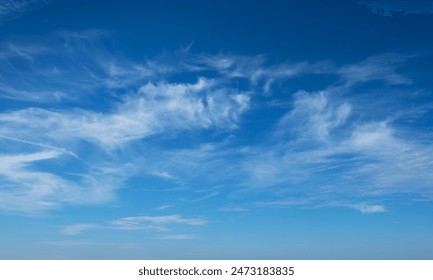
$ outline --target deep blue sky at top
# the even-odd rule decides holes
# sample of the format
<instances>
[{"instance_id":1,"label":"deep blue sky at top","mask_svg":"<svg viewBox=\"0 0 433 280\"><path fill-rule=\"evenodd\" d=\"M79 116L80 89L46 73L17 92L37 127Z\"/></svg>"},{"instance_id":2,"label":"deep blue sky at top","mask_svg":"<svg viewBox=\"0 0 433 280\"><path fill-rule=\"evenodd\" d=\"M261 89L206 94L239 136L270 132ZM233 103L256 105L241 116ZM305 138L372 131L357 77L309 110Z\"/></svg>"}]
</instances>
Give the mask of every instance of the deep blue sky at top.
<instances>
[{"instance_id":1,"label":"deep blue sky at top","mask_svg":"<svg viewBox=\"0 0 433 280\"><path fill-rule=\"evenodd\" d=\"M0 1L0 259L53 258L65 259L107 258L288 259L431 259L433 250L433 134L432 64L433 60L433 13L430 1L225 1L14 1Z\"/></svg>"},{"instance_id":2,"label":"deep blue sky at top","mask_svg":"<svg viewBox=\"0 0 433 280\"><path fill-rule=\"evenodd\" d=\"M144 55L151 56L159 54L163 48L171 50L175 46L187 46L193 41L201 51L212 52L225 51L253 55L265 53L277 59L309 60L334 59L338 62L351 62L372 54L386 52L404 52L418 50L424 51L432 47L431 34L431 20L429 15L408 15L397 20L387 17L382 17L351 1L309 1L222 1L214 2L192 1L129 1L125 3L118 1L108 1L102 5L96 1L59 1L33 11L24 18L19 18L1 25L2 36L36 35L59 29L82 30L90 27L108 29L114 32L116 45L130 55L140 58Z\"/></svg>"}]
</instances>

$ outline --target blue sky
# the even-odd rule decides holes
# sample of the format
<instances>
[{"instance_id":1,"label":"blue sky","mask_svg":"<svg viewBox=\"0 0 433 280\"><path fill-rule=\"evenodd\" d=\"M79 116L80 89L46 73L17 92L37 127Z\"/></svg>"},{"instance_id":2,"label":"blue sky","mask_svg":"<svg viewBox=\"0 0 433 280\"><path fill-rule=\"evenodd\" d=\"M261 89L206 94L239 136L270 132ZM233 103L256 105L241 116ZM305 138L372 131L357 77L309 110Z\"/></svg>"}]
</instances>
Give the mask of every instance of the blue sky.
<instances>
[{"instance_id":1,"label":"blue sky","mask_svg":"<svg viewBox=\"0 0 433 280\"><path fill-rule=\"evenodd\" d=\"M433 13L430 1L135 1L76 1L2 0L0 8L0 259L433 259L433 85L431 81L433 56Z\"/></svg>"}]
</instances>

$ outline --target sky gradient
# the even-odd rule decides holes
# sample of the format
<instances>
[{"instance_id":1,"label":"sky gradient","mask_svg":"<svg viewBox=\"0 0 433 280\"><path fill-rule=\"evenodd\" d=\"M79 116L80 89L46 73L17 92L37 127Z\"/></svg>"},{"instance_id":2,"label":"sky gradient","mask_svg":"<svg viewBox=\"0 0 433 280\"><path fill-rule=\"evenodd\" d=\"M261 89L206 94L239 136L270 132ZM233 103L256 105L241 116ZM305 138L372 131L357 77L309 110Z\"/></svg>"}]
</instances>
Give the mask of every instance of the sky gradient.
<instances>
[{"instance_id":1,"label":"sky gradient","mask_svg":"<svg viewBox=\"0 0 433 280\"><path fill-rule=\"evenodd\" d=\"M0 0L0 259L433 259L433 85L432 81L433 45L433 1L115 1L88 1Z\"/></svg>"}]
</instances>

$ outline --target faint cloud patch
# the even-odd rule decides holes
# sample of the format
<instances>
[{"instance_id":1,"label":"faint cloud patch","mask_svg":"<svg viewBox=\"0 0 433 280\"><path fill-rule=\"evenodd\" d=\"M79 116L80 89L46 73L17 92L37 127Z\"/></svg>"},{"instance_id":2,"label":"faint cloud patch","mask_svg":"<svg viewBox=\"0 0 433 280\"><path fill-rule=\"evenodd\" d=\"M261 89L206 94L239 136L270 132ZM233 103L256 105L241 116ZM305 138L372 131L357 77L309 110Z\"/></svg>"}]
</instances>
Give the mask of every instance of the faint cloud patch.
<instances>
[{"instance_id":1,"label":"faint cloud patch","mask_svg":"<svg viewBox=\"0 0 433 280\"><path fill-rule=\"evenodd\" d=\"M433 14L433 1L360 1L356 4L368 7L372 12L382 16L391 17L399 13L404 15L411 14Z\"/></svg>"},{"instance_id":2,"label":"faint cloud patch","mask_svg":"<svg viewBox=\"0 0 433 280\"><path fill-rule=\"evenodd\" d=\"M12 19L17 18L32 10L40 7L49 3L51 0L0 0L0 24L8 20Z\"/></svg>"},{"instance_id":3,"label":"faint cloud patch","mask_svg":"<svg viewBox=\"0 0 433 280\"><path fill-rule=\"evenodd\" d=\"M363 214L369 214L382 213L387 211L384 205L373 205L363 204L359 204L357 205L350 205L350 207L357 210Z\"/></svg>"},{"instance_id":4,"label":"faint cloud patch","mask_svg":"<svg viewBox=\"0 0 433 280\"><path fill-rule=\"evenodd\" d=\"M162 211L167 209L175 207L172 205L162 205L158 207L157 206L156 210Z\"/></svg>"},{"instance_id":5,"label":"faint cloud patch","mask_svg":"<svg viewBox=\"0 0 433 280\"><path fill-rule=\"evenodd\" d=\"M173 240L182 240L197 239L198 237L197 235L193 234L178 234L176 235L164 235L153 238L156 239Z\"/></svg>"},{"instance_id":6,"label":"faint cloud patch","mask_svg":"<svg viewBox=\"0 0 433 280\"><path fill-rule=\"evenodd\" d=\"M248 211L248 209L243 207L224 207L219 210L222 212L244 212Z\"/></svg>"},{"instance_id":7,"label":"faint cloud patch","mask_svg":"<svg viewBox=\"0 0 433 280\"><path fill-rule=\"evenodd\" d=\"M67 235L78 235L82 233L91 229L99 228L101 226L94 224L74 224L76 225L65 226L61 231L62 234Z\"/></svg>"},{"instance_id":8,"label":"faint cloud patch","mask_svg":"<svg viewBox=\"0 0 433 280\"><path fill-rule=\"evenodd\" d=\"M168 227L172 225L177 225L198 226L206 224L207 222L206 220L199 218L184 218L179 215L168 215L164 216L139 216L127 217L115 220L110 223L117 229L132 230L152 229L150 230L164 231L169 230Z\"/></svg>"}]
</instances>

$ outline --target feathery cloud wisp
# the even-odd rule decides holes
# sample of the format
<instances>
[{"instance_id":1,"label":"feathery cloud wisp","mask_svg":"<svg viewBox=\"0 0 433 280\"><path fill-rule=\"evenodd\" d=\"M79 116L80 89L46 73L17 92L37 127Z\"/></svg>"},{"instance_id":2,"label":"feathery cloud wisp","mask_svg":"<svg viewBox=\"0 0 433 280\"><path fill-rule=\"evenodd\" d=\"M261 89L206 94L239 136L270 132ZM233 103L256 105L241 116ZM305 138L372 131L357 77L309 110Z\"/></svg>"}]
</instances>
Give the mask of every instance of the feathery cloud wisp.
<instances>
[{"instance_id":1,"label":"feathery cloud wisp","mask_svg":"<svg viewBox=\"0 0 433 280\"><path fill-rule=\"evenodd\" d=\"M139 216L127 217L111 221L111 225L116 229L127 230L141 230L164 231L170 231L172 227L177 226L201 226L206 224L208 222L204 219L200 218L184 218L179 215L167 215L165 216Z\"/></svg>"},{"instance_id":2,"label":"feathery cloud wisp","mask_svg":"<svg viewBox=\"0 0 433 280\"><path fill-rule=\"evenodd\" d=\"M75 225L66 226L62 228L61 233L65 235L78 235L85 231L92 229L98 228L101 226L94 224L73 224Z\"/></svg>"},{"instance_id":3,"label":"feathery cloud wisp","mask_svg":"<svg viewBox=\"0 0 433 280\"><path fill-rule=\"evenodd\" d=\"M386 208L382 205L370 205L361 204L357 205L351 205L350 207L355 209L362 213L363 214L368 214L381 213L386 212Z\"/></svg>"}]
</instances>

